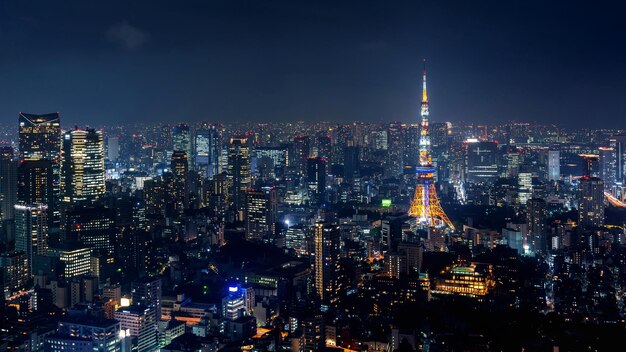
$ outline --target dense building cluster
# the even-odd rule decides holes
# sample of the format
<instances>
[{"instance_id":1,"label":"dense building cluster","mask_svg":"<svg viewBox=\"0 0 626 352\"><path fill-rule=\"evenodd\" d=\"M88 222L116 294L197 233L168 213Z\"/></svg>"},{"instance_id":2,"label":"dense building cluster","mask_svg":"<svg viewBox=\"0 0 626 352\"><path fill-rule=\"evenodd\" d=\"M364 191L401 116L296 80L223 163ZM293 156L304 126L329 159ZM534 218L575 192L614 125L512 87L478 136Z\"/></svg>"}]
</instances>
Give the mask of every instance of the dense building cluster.
<instances>
[{"instance_id":1,"label":"dense building cluster","mask_svg":"<svg viewBox=\"0 0 626 352\"><path fill-rule=\"evenodd\" d=\"M238 123L150 124L66 129L58 113L42 115L19 113L17 135L12 124L0 150L0 291L0 351L140 351L320 351L324 350L415 351L543 350L603 347L606 338L624 335L626 272L626 138L620 130L569 130L562 127L513 122L497 125L462 123ZM416 199L424 201L412 212Z\"/></svg>"}]
</instances>

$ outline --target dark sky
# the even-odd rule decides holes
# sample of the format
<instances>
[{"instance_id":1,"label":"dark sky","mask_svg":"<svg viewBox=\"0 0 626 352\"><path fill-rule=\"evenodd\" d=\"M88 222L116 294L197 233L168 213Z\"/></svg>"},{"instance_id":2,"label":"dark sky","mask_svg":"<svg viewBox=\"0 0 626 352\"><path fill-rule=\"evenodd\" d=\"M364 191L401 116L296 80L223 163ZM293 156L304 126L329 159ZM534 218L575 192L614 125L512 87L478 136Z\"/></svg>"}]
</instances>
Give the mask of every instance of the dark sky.
<instances>
[{"instance_id":1,"label":"dark sky","mask_svg":"<svg viewBox=\"0 0 626 352\"><path fill-rule=\"evenodd\" d=\"M436 121L469 120L487 122L514 120L554 122L575 126L626 127L626 6L595 1L392 1L227 1L189 0L64 1L0 0L0 114L3 122L17 121L17 111L37 113L60 111L65 123L98 124L114 122L155 120L162 121L287 121L292 119L350 121L411 121L418 116L421 58L428 59L431 118Z\"/></svg>"}]
</instances>

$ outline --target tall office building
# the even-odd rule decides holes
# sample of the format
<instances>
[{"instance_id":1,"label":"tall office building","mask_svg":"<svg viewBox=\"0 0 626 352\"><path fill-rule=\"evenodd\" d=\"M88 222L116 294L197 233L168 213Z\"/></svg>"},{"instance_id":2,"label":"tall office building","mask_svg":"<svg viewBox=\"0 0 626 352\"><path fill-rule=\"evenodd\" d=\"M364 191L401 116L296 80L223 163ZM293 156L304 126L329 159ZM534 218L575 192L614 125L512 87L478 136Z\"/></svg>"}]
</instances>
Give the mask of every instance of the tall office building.
<instances>
[{"instance_id":1,"label":"tall office building","mask_svg":"<svg viewBox=\"0 0 626 352\"><path fill-rule=\"evenodd\" d=\"M188 156L185 151L175 150L172 155L171 162L171 171L173 176L171 193L174 209L181 212L188 207L189 201L189 179Z\"/></svg>"},{"instance_id":2,"label":"tall office building","mask_svg":"<svg viewBox=\"0 0 626 352\"><path fill-rule=\"evenodd\" d=\"M136 352L150 352L158 350L158 345L156 323L154 319L154 315L150 308L142 305L133 304L127 307L121 307L115 311L115 319L120 322L121 328L123 330L128 330L128 331L132 337L136 338Z\"/></svg>"},{"instance_id":3,"label":"tall office building","mask_svg":"<svg viewBox=\"0 0 626 352\"><path fill-rule=\"evenodd\" d=\"M318 222L313 226L314 259L315 291L318 297L321 301L326 303L331 302L337 297L337 278L339 262L341 250L341 242L339 226L335 224Z\"/></svg>"},{"instance_id":4,"label":"tall office building","mask_svg":"<svg viewBox=\"0 0 626 352\"><path fill-rule=\"evenodd\" d=\"M39 115L23 113L19 113L19 142L20 160L35 160L46 159L55 163L59 162L61 142L61 136L59 114L55 113Z\"/></svg>"},{"instance_id":5,"label":"tall office building","mask_svg":"<svg viewBox=\"0 0 626 352\"><path fill-rule=\"evenodd\" d=\"M320 157L328 159L331 155L332 144L331 143L331 137L325 132L320 132L316 137L317 157Z\"/></svg>"},{"instance_id":6,"label":"tall office building","mask_svg":"<svg viewBox=\"0 0 626 352\"><path fill-rule=\"evenodd\" d=\"M547 249L547 206L545 200L538 198L531 198L526 203L528 232L530 245L531 250L535 253L545 252Z\"/></svg>"},{"instance_id":7,"label":"tall office building","mask_svg":"<svg viewBox=\"0 0 626 352\"><path fill-rule=\"evenodd\" d=\"M131 295L133 304L140 304L151 308L155 323L161 319L162 311L162 283L160 278L150 277L147 277L131 282Z\"/></svg>"},{"instance_id":8,"label":"tall office building","mask_svg":"<svg viewBox=\"0 0 626 352\"><path fill-rule=\"evenodd\" d=\"M610 147L599 147L599 159L600 177L603 181L606 189L610 189L617 180L616 159L616 153L614 148Z\"/></svg>"},{"instance_id":9,"label":"tall office building","mask_svg":"<svg viewBox=\"0 0 626 352\"><path fill-rule=\"evenodd\" d=\"M293 167L299 176L304 176L306 172L306 162L310 155L310 142L308 136L299 135L294 137L294 141L293 146L294 154L290 161L293 162Z\"/></svg>"},{"instance_id":10,"label":"tall office building","mask_svg":"<svg viewBox=\"0 0 626 352\"><path fill-rule=\"evenodd\" d=\"M86 246L74 243L66 243L53 247L49 248L46 254L47 256L57 258L62 268L62 272L59 276L66 279L85 275L91 273L91 257L92 249Z\"/></svg>"},{"instance_id":11,"label":"tall office building","mask_svg":"<svg viewBox=\"0 0 626 352\"><path fill-rule=\"evenodd\" d=\"M387 163L386 167L387 175L392 177L396 177L402 173L404 164L403 159L403 128L401 123L393 122L395 123L390 123L387 129L387 139L388 143L387 156Z\"/></svg>"},{"instance_id":12,"label":"tall office building","mask_svg":"<svg viewBox=\"0 0 626 352\"><path fill-rule=\"evenodd\" d=\"M13 153L13 148L9 146L0 147L0 217L1 221L0 238L9 241L13 241L13 230L14 206L17 201L17 192L16 188L17 184L17 162L14 158Z\"/></svg>"},{"instance_id":13,"label":"tall office building","mask_svg":"<svg viewBox=\"0 0 626 352\"><path fill-rule=\"evenodd\" d=\"M19 204L14 206L15 212L15 250L26 253L28 264L29 275L32 275L33 261L35 255L44 255L48 248L48 235L47 212L47 206L42 204L33 204L27 205Z\"/></svg>"},{"instance_id":14,"label":"tall office building","mask_svg":"<svg viewBox=\"0 0 626 352\"><path fill-rule=\"evenodd\" d=\"M4 286L4 292L0 292L3 297L8 297L13 295L13 294L26 289L29 278L28 259L26 253L19 251L14 251L12 252L7 252L0 254L0 279L0 288Z\"/></svg>"},{"instance_id":15,"label":"tall office building","mask_svg":"<svg viewBox=\"0 0 626 352\"><path fill-rule=\"evenodd\" d=\"M48 211L49 223L56 227L58 226L60 218L59 208L60 192L60 171L61 149L61 134L59 113L54 113L39 115L23 113L19 113L19 161L22 162L26 160L49 160L52 168L52 187L53 199L52 204L48 204Z\"/></svg>"},{"instance_id":16,"label":"tall office building","mask_svg":"<svg viewBox=\"0 0 626 352\"><path fill-rule=\"evenodd\" d=\"M614 149L615 153L616 182L626 182L626 135L618 135L610 139L610 147Z\"/></svg>"},{"instance_id":17,"label":"tall office building","mask_svg":"<svg viewBox=\"0 0 626 352\"><path fill-rule=\"evenodd\" d=\"M522 172L518 174L518 198L520 204L525 205L528 200L532 198L533 191L532 180L532 173L526 172Z\"/></svg>"},{"instance_id":18,"label":"tall office building","mask_svg":"<svg viewBox=\"0 0 626 352\"><path fill-rule=\"evenodd\" d=\"M72 204L82 201L96 201L106 192L105 178L104 155L104 149L102 131L97 131L89 128L84 130L76 129L64 133L63 142L61 164L61 201L67 204Z\"/></svg>"},{"instance_id":19,"label":"tall office building","mask_svg":"<svg viewBox=\"0 0 626 352\"><path fill-rule=\"evenodd\" d=\"M112 162L116 162L118 159L120 154L120 150L119 137L115 136L109 136L107 139L107 159Z\"/></svg>"},{"instance_id":20,"label":"tall office building","mask_svg":"<svg viewBox=\"0 0 626 352\"><path fill-rule=\"evenodd\" d=\"M246 236L246 240L261 240L267 235L273 235L276 229L277 213L277 200L276 189L272 188L258 190L251 190L246 192L246 210L245 214Z\"/></svg>"},{"instance_id":21,"label":"tall office building","mask_svg":"<svg viewBox=\"0 0 626 352\"><path fill-rule=\"evenodd\" d=\"M21 162L18 168L17 193L17 197L18 201L27 204L39 203L47 205L49 210L52 205L54 200L53 179L53 167L49 160L44 159L40 160L25 160Z\"/></svg>"},{"instance_id":22,"label":"tall office building","mask_svg":"<svg viewBox=\"0 0 626 352\"><path fill-rule=\"evenodd\" d=\"M172 135L173 151L182 151L186 153L191 160L193 160L192 153L192 141L191 132L189 126L184 124L180 124L173 127L172 131Z\"/></svg>"},{"instance_id":23,"label":"tall office building","mask_svg":"<svg viewBox=\"0 0 626 352\"><path fill-rule=\"evenodd\" d=\"M548 181L556 181L560 180L560 151L556 150L548 150Z\"/></svg>"},{"instance_id":24,"label":"tall office building","mask_svg":"<svg viewBox=\"0 0 626 352\"><path fill-rule=\"evenodd\" d=\"M325 203L326 179L326 165L327 163L326 159L319 157L314 158L309 158L307 161L307 184L309 200L312 205L320 206Z\"/></svg>"},{"instance_id":25,"label":"tall office building","mask_svg":"<svg viewBox=\"0 0 626 352\"><path fill-rule=\"evenodd\" d=\"M350 183L360 176L360 159L359 155L360 149L356 146L350 146L345 148L344 149L344 179Z\"/></svg>"},{"instance_id":26,"label":"tall office building","mask_svg":"<svg viewBox=\"0 0 626 352\"><path fill-rule=\"evenodd\" d=\"M196 130L195 145L195 163L197 170L201 172L206 178L211 179L218 174L219 158L221 151L221 142L219 130L214 124L209 126Z\"/></svg>"},{"instance_id":27,"label":"tall office building","mask_svg":"<svg viewBox=\"0 0 626 352\"><path fill-rule=\"evenodd\" d=\"M498 176L498 148L497 143L488 141L476 142L466 142L466 168L465 172L467 181L474 183L492 183Z\"/></svg>"},{"instance_id":28,"label":"tall office building","mask_svg":"<svg viewBox=\"0 0 626 352\"><path fill-rule=\"evenodd\" d=\"M247 140L244 138L231 138L228 150L228 159L227 172L229 183L229 201L235 211L241 211L245 210L245 195L251 186L251 174L250 149L246 144Z\"/></svg>"},{"instance_id":29,"label":"tall office building","mask_svg":"<svg viewBox=\"0 0 626 352\"><path fill-rule=\"evenodd\" d=\"M598 178L585 175L580 181L579 189L580 193L578 205L579 215L579 226L584 227L600 227L604 225L604 182Z\"/></svg>"},{"instance_id":30,"label":"tall office building","mask_svg":"<svg viewBox=\"0 0 626 352\"><path fill-rule=\"evenodd\" d=\"M447 122L438 122L440 123L435 122L430 124L431 146L433 151L437 151L446 150L448 146L448 138L449 130Z\"/></svg>"},{"instance_id":31,"label":"tall office building","mask_svg":"<svg viewBox=\"0 0 626 352\"><path fill-rule=\"evenodd\" d=\"M67 240L80 243L85 246L90 248L95 252L110 254L114 252L115 237L117 232L116 223L116 214L114 208L108 208L98 205L96 206L80 207L76 207L67 211L64 217L64 235Z\"/></svg>"}]
</instances>

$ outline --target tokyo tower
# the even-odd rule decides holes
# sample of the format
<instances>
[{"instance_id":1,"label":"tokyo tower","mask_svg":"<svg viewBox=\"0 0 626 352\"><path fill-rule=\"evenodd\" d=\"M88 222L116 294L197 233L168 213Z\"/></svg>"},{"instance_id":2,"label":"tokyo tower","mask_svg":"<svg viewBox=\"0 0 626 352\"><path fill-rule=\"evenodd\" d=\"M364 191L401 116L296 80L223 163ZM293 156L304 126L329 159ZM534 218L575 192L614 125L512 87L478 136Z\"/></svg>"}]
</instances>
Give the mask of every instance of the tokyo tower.
<instances>
[{"instance_id":1,"label":"tokyo tower","mask_svg":"<svg viewBox=\"0 0 626 352\"><path fill-rule=\"evenodd\" d=\"M426 87L426 64L424 59L423 84L421 108L421 129L419 143L419 166L416 166L417 184L412 202L408 212L409 216L415 217L420 225L426 227L440 227L446 225L454 231L454 226L445 213L437 196L433 176L435 170L432 165L431 148L428 119L429 113L429 105Z\"/></svg>"}]
</instances>

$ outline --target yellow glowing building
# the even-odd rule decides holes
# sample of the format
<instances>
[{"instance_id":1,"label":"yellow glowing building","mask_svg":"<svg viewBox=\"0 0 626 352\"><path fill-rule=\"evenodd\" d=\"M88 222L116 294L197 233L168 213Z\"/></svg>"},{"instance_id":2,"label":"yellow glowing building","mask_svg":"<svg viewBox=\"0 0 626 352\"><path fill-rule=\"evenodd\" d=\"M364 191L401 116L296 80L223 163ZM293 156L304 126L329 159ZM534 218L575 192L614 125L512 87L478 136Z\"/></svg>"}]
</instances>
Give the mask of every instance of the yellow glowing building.
<instances>
[{"instance_id":1,"label":"yellow glowing building","mask_svg":"<svg viewBox=\"0 0 626 352\"><path fill-rule=\"evenodd\" d=\"M432 294L447 294L471 297L482 297L488 294L494 287L495 283L493 275L493 269L491 264L473 263L467 266L455 266L443 272L441 276L435 280L435 287Z\"/></svg>"}]
</instances>

